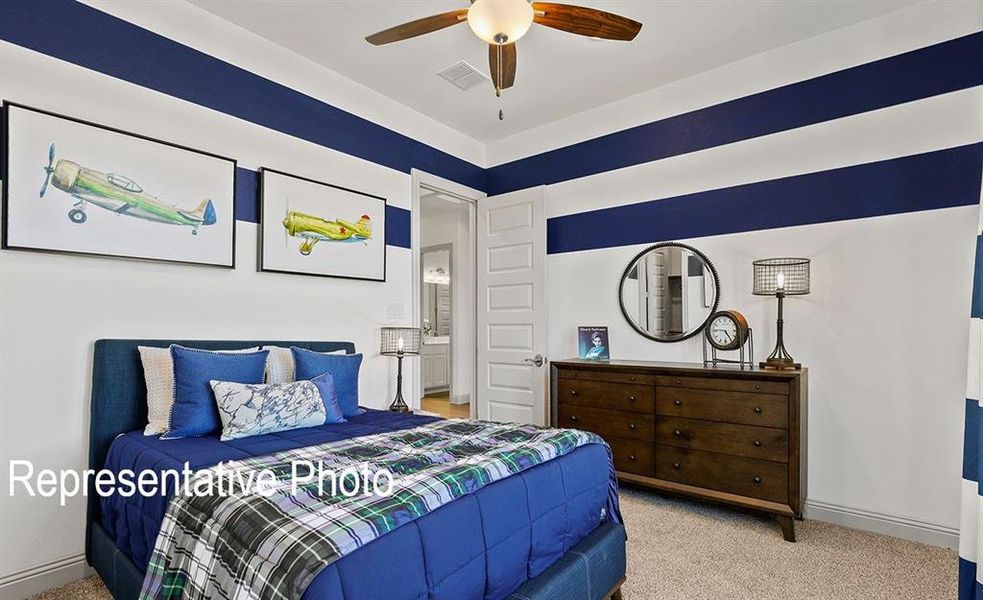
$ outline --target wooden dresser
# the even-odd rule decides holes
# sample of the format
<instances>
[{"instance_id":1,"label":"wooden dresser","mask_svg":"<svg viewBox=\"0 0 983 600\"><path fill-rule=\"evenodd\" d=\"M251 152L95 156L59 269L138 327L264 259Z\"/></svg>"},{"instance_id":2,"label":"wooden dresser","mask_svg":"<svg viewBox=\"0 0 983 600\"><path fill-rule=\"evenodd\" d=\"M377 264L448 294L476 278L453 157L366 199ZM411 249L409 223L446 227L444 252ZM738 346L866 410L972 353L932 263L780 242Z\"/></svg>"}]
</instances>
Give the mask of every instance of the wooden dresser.
<instances>
[{"instance_id":1,"label":"wooden dresser","mask_svg":"<svg viewBox=\"0 0 983 600\"><path fill-rule=\"evenodd\" d=\"M807 371L771 371L705 367L690 364L624 361L601 362L575 359L551 363L552 420L555 425L592 431L602 436L611 446L620 481L663 491L775 514L787 541L794 541L794 518L801 519L806 490Z\"/></svg>"}]
</instances>

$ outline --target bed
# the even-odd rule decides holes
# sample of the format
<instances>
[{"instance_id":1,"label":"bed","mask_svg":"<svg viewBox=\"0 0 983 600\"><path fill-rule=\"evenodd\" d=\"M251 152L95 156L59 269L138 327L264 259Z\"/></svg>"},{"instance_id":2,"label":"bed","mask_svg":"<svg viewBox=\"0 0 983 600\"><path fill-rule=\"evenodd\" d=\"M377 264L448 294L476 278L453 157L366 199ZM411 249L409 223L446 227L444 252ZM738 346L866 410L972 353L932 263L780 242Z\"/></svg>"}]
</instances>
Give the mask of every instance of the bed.
<instances>
[{"instance_id":1,"label":"bed","mask_svg":"<svg viewBox=\"0 0 983 600\"><path fill-rule=\"evenodd\" d=\"M377 539L323 568L302 596L312 600L386 600L438 598L477 598L523 600L619 598L626 571L624 528L602 510L617 495L616 483L609 478L610 454L604 446L590 445L487 485ZM264 345L297 346L320 352L342 350L353 354L355 345L345 342L140 340L98 340L94 347L89 460L90 468L163 470L189 462L193 468L204 468L220 462L388 431L413 428L435 420L431 417L371 410L342 424L327 425L222 442L216 437L165 441L141 435L146 419L146 391L137 346L166 347L172 343L215 350ZM89 489L85 556L117 600L137 598L168 501L167 497L100 497Z\"/></svg>"}]
</instances>

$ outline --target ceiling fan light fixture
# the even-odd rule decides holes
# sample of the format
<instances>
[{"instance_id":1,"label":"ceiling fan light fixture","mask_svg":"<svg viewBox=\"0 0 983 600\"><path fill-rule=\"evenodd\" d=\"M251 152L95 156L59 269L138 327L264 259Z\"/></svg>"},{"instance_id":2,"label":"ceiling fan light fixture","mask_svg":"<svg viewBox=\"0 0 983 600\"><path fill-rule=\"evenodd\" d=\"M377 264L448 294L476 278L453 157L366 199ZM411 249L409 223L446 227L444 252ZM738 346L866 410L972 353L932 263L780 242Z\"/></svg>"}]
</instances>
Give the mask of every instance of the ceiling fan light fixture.
<instances>
[{"instance_id":1,"label":"ceiling fan light fixture","mask_svg":"<svg viewBox=\"0 0 983 600\"><path fill-rule=\"evenodd\" d=\"M490 44L497 45L510 44L515 42L527 32L532 24L535 15L532 6L528 0L476 0L468 10L467 19L469 26L477 37Z\"/></svg>"}]
</instances>

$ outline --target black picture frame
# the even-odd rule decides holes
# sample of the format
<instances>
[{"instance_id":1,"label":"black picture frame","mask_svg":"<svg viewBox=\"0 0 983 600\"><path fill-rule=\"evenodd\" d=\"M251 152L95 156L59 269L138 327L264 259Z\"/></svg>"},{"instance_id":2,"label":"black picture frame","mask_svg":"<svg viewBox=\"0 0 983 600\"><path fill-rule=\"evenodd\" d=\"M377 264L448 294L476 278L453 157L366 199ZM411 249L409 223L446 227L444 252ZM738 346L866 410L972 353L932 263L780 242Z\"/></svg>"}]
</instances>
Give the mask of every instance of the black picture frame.
<instances>
[{"instance_id":1,"label":"black picture frame","mask_svg":"<svg viewBox=\"0 0 983 600\"><path fill-rule=\"evenodd\" d=\"M643 249L632 258L624 270L620 279L617 292L617 300L619 308L625 321L639 334L651 340L662 343L676 343L693 337L703 331L709 321L710 316L717 312L719 305L721 290L720 278L711 260L701 251L687 244L671 241L655 243ZM632 270L643 256L652 251L663 247L675 247L685 249L699 257L713 276L715 288L715 294L713 304L710 308L707 316L699 326L681 336L670 338L661 338L654 336L633 321L625 308L623 296L625 282L629 277Z\"/></svg>"},{"instance_id":2,"label":"black picture frame","mask_svg":"<svg viewBox=\"0 0 983 600\"><path fill-rule=\"evenodd\" d=\"M2 115L0 122L0 146L3 150L3 156L0 162L0 181L2 181L2 193L0 199L0 250L6 250L75 256L93 257L140 262L152 262L170 264L198 266L234 270L236 265L236 238L235 195L237 172L237 160L226 156L79 118L4 99L0 104ZM9 164L12 153L9 136L10 128L10 114L12 108L52 117L73 123L204 156L229 162L231 166L231 197L229 214L231 235L230 264L130 255L124 255L108 253L14 245L9 242L10 214L9 194L10 194Z\"/></svg>"},{"instance_id":3,"label":"black picture frame","mask_svg":"<svg viewBox=\"0 0 983 600\"><path fill-rule=\"evenodd\" d=\"M388 203L385 197L329 183L264 166L260 168L258 185L259 189L259 220L257 249L258 253L258 271L263 272L362 281L383 282L387 280L388 271L387 260L388 248L386 242L387 219L385 215ZM382 203L382 212L384 216L380 237L383 246L382 257L382 277L363 277L323 273L318 273L272 268L266 266L264 242L264 226L267 216L266 187L267 173L273 174L294 179L308 183L358 195Z\"/></svg>"}]
</instances>

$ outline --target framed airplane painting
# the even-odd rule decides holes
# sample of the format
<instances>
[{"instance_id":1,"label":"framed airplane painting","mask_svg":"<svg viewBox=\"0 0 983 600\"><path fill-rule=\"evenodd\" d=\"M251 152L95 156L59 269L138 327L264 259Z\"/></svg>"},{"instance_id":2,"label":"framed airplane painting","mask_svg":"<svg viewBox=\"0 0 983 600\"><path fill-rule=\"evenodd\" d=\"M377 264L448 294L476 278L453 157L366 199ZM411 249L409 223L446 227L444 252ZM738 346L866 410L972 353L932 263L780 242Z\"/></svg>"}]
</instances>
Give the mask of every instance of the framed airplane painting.
<instances>
[{"instance_id":1,"label":"framed airplane painting","mask_svg":"<svg viewBox=\"0 0 983 600\"><path fill-rule=\"evenodd\" d=\"M381 197L264 168L261 170L260 269L266 271L379 281L386 280L386 200Z\"/></svg>"},{"instance_id":2,"label":"framed airplane painting","mask_svg":"<svg viewBox=\"0 0 983 600\"><path fill-rule=\"evenodd\" d=\"M235 160L60 115L8 102L4 106L4 146L2 248L58 252L234 267L235 222L234 218Z\"/></svg>"}]
</instances>

